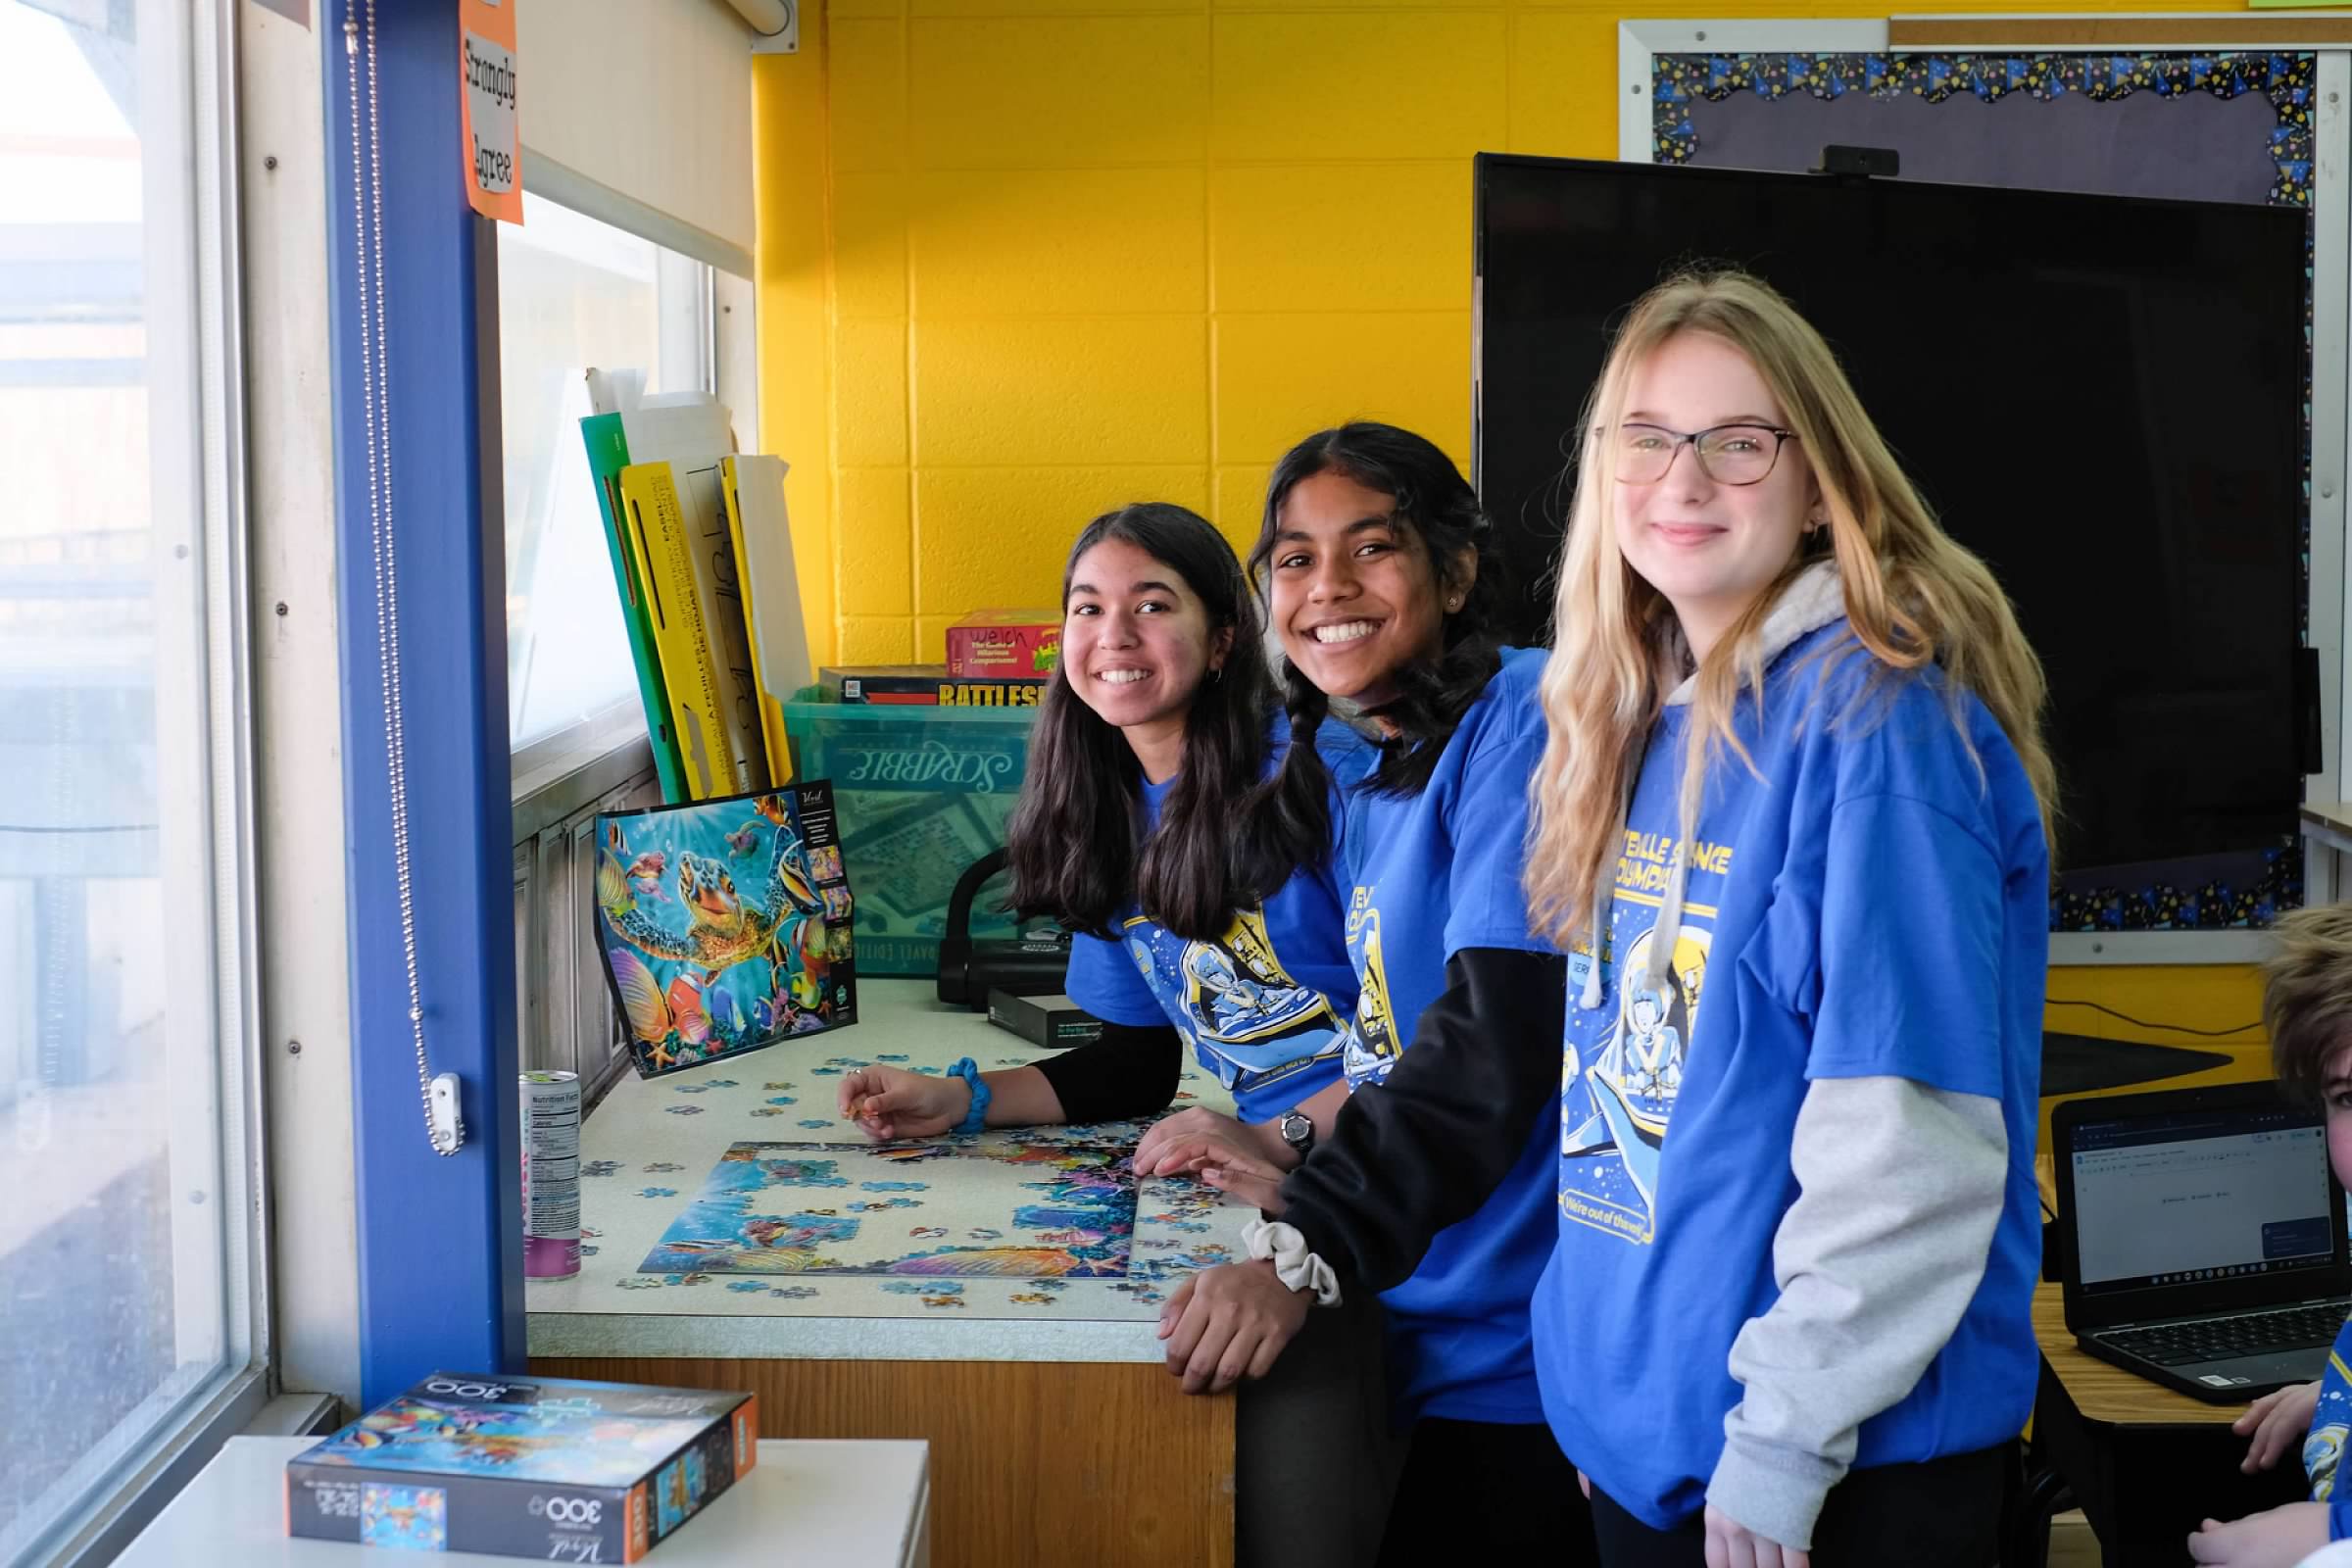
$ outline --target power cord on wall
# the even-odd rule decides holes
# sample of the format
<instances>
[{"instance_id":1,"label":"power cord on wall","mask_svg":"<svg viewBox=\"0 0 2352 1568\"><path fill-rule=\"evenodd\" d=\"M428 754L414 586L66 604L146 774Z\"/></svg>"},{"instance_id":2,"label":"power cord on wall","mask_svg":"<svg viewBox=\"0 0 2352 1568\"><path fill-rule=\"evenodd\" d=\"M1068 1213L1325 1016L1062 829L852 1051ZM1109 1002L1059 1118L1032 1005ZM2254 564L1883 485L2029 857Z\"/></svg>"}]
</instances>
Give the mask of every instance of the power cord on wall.
<instances>
[{"instance_id":1,"label":"power cord on wall","mask_svg":"<svg viewBox=\"0 0 2352 1568\"><path fill-rule=\"evenodd\" d=\"M2097 1003L2072 999L2045 999L2049 1006L2071 1006L2087 1008L2138 1027L2207 1038L2218 1038L2246 1033L2263 1027L2260 1020L2227 1029L2203 1029L2144 1020Z\"/></svg>"}]
</instances>

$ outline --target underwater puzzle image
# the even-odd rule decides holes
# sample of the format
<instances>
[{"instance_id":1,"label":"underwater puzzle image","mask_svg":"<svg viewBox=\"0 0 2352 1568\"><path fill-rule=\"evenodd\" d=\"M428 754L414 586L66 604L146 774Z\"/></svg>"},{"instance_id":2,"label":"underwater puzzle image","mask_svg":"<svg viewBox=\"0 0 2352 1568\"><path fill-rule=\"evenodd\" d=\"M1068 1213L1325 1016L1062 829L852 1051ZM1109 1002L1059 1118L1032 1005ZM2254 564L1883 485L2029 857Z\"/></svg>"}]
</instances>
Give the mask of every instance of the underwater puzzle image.
<instances>
[{"instance_id":1,"label":"underwater puzzle image","mask_svg":"<svg viewBox=\"0 0 2352 1568\"><path fill-rule=\"evenodd\" d=\"M640 1076L653 1076L856 1021L853 902L839 856L830 785L816 781L736 798L597 817L596 922L606 969Z\"/></svg>"},{"instance_id":2,"label":"underwater puzzle image","mask_svg":"<svg viewBox=\"0 0 2352 1568\"><path fill-rule=\"evenodd\" d=\"M708 1418L631 1419L556 1401L528 1407L421 1397L411 1393L373 1411L304 1455L308 1461L365 1470L423 1472L454 1476L500 1476L584 1486L627 1486L709 1428Z\"/></svg>"},{"instance_id":3,"label":"underwater puzzle image","mask_svg":"<svg viewBox=\"0 0 2352 1568\"><path fill-rule=\"evenodd\" d=\"M1096 1278L1127 1276L1137 1221L1139 1193L1129 1160L1133 1145L1013 1135L970 1141L856 1145L748 1142L734 1144L641 1266L642 1272Z\"/></svg>"}]
</instances>

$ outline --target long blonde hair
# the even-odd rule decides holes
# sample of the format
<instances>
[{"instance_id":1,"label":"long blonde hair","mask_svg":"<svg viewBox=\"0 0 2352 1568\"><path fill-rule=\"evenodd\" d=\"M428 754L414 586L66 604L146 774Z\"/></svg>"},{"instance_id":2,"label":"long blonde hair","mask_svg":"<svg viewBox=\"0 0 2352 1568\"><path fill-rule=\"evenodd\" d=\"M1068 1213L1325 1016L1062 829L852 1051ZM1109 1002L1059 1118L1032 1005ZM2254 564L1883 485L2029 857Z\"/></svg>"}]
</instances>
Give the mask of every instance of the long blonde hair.
<instances>
[{"instance_id":1,"label":"long blonde hair","mask_svg":"<svg viewBox=\"0 0 2352 1568\"><path fill-rule=\"evenodd\" d=\"M1526 888L1535 924L1564 946L1589 924L1608 878L1644 744L1688 660L1678 621L1666 600L1628 565L1617 544L1613 505L1618 428L1635 368L1677 334L1706 332L1743 354L1772 392L1819 489L1852 640L1846 652L1866 651L1889 673L1939 664L1954 694L1973 691L2000 724L2023 764L2048 825L2055 795L2055 773L2040 733L2045 678L2003 591L1984 563L1944 533L1870 419L1827 343L1779 293L1753 275L1731 270L1682 273L1650 290L1630 311L1583 415L1584 449L1554 598L1557 638L1541 682L1549 739L1534 782ZM1710 758L1727 749L1754 769L1732 725L1741 689L1763 696L1763 622L1790 584L1819 555L1800 552L1697 663L1680 795L1682 840L1693 833Z\"/></svg>"}]
</instances>

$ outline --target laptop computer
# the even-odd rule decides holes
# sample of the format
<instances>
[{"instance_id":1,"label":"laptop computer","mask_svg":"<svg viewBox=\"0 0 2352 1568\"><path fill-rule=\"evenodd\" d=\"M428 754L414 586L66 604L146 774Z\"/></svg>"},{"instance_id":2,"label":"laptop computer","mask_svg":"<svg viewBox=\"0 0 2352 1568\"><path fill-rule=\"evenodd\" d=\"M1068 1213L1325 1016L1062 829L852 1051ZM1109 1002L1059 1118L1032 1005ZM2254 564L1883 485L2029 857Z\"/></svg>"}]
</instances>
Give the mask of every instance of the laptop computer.
<instances>
[{"instance_id":1,"label":"laptop computer","mask_svg":"<svg viewBox=\"0 0 2352 1568\"><path fill-rule=\"evenodd\" d=\"M2344 1193L2329 1170L2323 1111L2292 1106L2267 1082L2064 1102L2051 1117L2058 1215L2054 1226L2066 1325L2085 1352L2208 1402L2238 1402L2321 1374L2352 1295Z\"/></svg>"}]
</instances>

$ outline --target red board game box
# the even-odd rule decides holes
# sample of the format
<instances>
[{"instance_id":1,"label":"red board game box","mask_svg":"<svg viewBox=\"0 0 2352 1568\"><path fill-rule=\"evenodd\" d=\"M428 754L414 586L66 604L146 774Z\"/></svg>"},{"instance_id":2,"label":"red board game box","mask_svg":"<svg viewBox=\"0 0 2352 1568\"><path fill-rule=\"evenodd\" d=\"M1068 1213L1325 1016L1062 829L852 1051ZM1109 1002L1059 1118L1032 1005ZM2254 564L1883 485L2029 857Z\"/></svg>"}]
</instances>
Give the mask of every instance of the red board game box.
<instances>
[{"instance_id":1,"label":"red board game box","mask_svg":"<svg viewBox=\"0 0 2352 1568\"><path fill-rule=\"evenodd\" d=\"M1004 679L1036 680L1052 674L1057 666L1062 617L1052 610L982 610L969 613L946 629L947 657L950 674L960 679Z\"/></svg>"}]
</instances>

